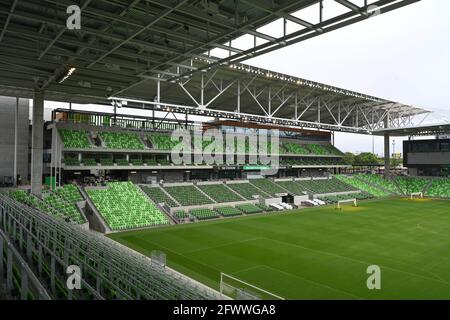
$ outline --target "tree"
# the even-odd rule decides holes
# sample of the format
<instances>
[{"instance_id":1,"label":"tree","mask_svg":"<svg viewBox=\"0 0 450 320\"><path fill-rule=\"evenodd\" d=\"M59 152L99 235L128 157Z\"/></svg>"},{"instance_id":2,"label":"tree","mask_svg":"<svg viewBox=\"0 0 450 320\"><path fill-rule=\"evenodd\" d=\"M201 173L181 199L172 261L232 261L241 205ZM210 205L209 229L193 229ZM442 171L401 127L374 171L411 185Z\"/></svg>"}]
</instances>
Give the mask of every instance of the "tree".
<instances>
[{"instance_id":1,"label":"tree","mask_svg":"<svg viewBox=\"0 0 450 320\"><path fill-rule=\"evenodd\" d=\"M395 168L399 166L403 163L403 159L393 158L391 158L391 167Z\"/></svg>"},{"instance_id":2,"label":"tree","mask_svg":"<svg viewBox=\"0 0 450 320\"><path fill-rule=\"evenodd\" d=\"M355 156L354 154L350 152L346 152L343 157L343 162L347 165L353 165L355 162Z\"/></svg>"},{"instance_id":3,"label":"tree","mask_svg":"<svg viewBox=\"0 0 450 320\"><path fill-rule=\"evenodd\" d=\"M374 164L378 164L378 157L374 154L369 152L365 152L355 156L355 164L367 165Z\"/></svg>"}]
</instances>

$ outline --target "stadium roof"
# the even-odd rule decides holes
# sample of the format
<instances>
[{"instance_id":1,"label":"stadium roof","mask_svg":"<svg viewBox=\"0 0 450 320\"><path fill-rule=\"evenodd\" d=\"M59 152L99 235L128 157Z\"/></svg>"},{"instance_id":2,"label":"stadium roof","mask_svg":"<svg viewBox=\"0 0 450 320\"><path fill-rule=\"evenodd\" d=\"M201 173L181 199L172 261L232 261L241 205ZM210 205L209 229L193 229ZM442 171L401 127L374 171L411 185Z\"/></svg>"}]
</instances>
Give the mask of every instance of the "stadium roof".
<instances>
[{"instance_id":1,"label":"stadium roof","mask_svg":"<svg viewBox=\"0 0 450 320\"><path fill-rule=\"evenodd\" d=\"M105 103L111 96L154 101L156 96L162 102L198 107L205 109L255 114L264 117L331 124L337 127L348 126L370 130L380 127L387 118L390 126L407 125L414 115L427 112L423 109L322 84L240 64L244 60L311 38L408 5L420 0L393 0L363 1L337 0L257 0L176 0L172 1L154 0L80 0L81 18L81 30L67 29L68 16L66 9L74 3L69 0L0 0L0 38L0 94L30 98L35 90L45 90L45 100L87 103ZM315 12L318 21L306 21L303 12ZM325 11L331 3L341 8L335 12Z\"/></svg>"},{"instance_id":2,"label":"stadium roof","mask_svg":"<svg viewBox=\"0 0 450 320\"><path fill-rule=\"evenodd\" d=\"M385 122L392 127L410 124L414 116L430 112L425 109L320 83L243 64L232 64L204 70L203 72L190 74L178 81L174 80L169 74L160 76L160 100L157 99L158 85L149 83L141 84L129 89L127 96L124 92L118 97L114 97L116 101L127 100L130 107L153 109L156 104L148 101L163 101L165 106L172 108L176 105L177 113L183 113L187 110L191 111L192 107L183 108L180 106L192 106L198 109L196 114L230 118L233 113L235 120L247 119L253 121L331 130L366 133L385 126ZM200 68L212 62L204 59L195 59L189 64L195 68ZM136 101L133 97L142 97Z\"/></svg>"},{"instance_id":3,"label":"stadium roof","mask_svg":"<svg viewBox=\"0 0 450 320\"><path fill-rule=\"evenodd\" d=\"M406 127L383 129L373 131L373 135L383 135L387 134L391 136L426 136L431 135L446 134L450 133L450 123L443 124L433 124L417 126Z\"/></svg>"}]
</instances>

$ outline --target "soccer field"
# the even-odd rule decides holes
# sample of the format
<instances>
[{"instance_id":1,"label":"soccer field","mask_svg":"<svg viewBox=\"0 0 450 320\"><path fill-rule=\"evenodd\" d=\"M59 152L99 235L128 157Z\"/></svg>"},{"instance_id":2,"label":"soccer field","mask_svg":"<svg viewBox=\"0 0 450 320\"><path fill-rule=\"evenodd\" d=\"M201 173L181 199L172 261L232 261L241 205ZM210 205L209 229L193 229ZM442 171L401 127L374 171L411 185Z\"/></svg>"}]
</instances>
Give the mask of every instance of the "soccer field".
<instances>
[{"instance_id":1,"label":"soccer field","mask_svg":"<svg viewBox=\"0 0 450 320\"><path fill-rule=\"evenodd\" d=\"M398 199L360 202L358 208L347 206L341 211L328 207L297 210L288 213L260 215L181 225L157 229L111 234L110 237L146 255L156 249L164 251L167 255L167 262L169 266L214 288L219 289L220 273L224 272L287 299L450 299L450 202L434 200L410 200ZM369 265L378 265L381 269L381 290L368 290L366 283L369 276L366 271Z\"/></svg>"}]
</instances>

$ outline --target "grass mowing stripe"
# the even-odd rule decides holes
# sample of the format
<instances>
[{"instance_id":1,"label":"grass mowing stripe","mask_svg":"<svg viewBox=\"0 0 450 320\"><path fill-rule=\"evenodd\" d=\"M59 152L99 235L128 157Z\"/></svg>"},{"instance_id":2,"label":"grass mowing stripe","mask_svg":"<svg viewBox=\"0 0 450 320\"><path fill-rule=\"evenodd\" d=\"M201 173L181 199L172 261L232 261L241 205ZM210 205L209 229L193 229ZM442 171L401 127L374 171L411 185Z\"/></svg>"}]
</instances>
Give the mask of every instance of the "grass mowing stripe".
<instances>
[{"instance_id":1,"label":"grass mowing stripe","mask_svg":"<svg viewBox=\"0 0 450 320\"><path fill-rule=\"evenodd\" d=\"M108 236L147 255L154 249L166 250L168 265L214 288L218 287L221 272L232 274L239 273L243 280L290 299L299 298L350 299L344 292L366 299L450 299L450 283L448 249L450 242L450 217L448 201L413 201L394 199L359 202L360 211L344 210L338 212L331 207L325 207L297 210L291 212L249 216L130 232L116 233ZM382 267L382 291L369 291L366 286L366 267L373 263ZM341 291L341 293L312 285L301 279L319 283ZM254 269L262 264L268 268ZM295 275L290 277L285 274Z\"/></svg>"},{"instance_id":2,"label":"grass mowing stripe","mask_svg":"<svg viewBox=\"0 0 450 320\"><path fill-rule=\"evenodd\" d=\"M347 295L360 300L363 300L364 298L358 296L350 293L331 286L324 284L320 283L316 281L304 278L298 275L293 274L289 272L284 271L279 269L275 269L269 266L264 266L268 268L293 277L299 278L305 281L310 282L317 285L321 287L324 287L337 292L342 293L345 295Z\"/></svg>"},{"instance_id":3,"label":"grass mowing stripe","mask_svg":"<svg viewBox=\"0 0 450 320\"><path fill-rule=\"evenodd\" d=\"M370 263L369 262L356 259L349 257L328 252L313 249L278 240L274 239L270 239L270 240L280 242L284 244L285 245L293 246L312 251L317 252L321 254L329 255L345 259L362 264L369 267ZM446 285L450 285L450 282L444 281L439 279L431 278L426 276L413 273L398 269L382 265L378 265L381 267L394 271L407 274L411 276L419 277L432 281L437 281L442 283Z\"/></svg>"},{"instance_id":4,"label":"grass mowing stripe","mask_svg":"<svg viewBox=\"0 0 450 320\"><path fill-rule=\"evenodd\" d=\"M253 238L247 239L240 241L234 241L219 245L215 246L212 246L204 248L194 250L185 252L185 256L187 254L191 254L200 252L208 250L217 249L223 247L240 244L243 243L257 240L262 239L264 239L259 237L257 238Z\"/></svg>"}]
</instances>

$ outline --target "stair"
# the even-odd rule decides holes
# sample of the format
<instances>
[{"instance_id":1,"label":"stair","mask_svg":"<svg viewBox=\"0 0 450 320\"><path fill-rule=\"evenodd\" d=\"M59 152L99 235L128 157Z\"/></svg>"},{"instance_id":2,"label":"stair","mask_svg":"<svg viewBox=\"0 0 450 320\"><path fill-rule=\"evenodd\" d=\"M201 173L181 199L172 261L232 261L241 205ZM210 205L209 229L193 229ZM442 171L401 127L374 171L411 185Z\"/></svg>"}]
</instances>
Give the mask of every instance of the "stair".
<instances>
[{"instance_id":1,"label":"stair","mask_svg":"<svg viewBox=\"0 0 450 320\"><path fill-rule=\"evenodd\" d=\"M428 190L432 185L434 180L430 179L430 180L427 185L426 184L422 190L423 195L425 196L427 191L428 191Z\"/></svg>"},{"instance_id":2,"label":"stair","mask_svg":"<svg viewBox=\"0 0 450 320\"><path fill-rule=\"evenodd\" d=\"M109 226L92 201L89 197L86 192L83 188L79 187L79 190L82 195L86 200L86 206L88 206L92 212L93 214L93 219L88 215L90 214L85 214L85 216L88 220L91 227L92 226L94 230L104 233L112 231L111 230Z\"/></svg>"},{"instance_id":3,"label":"stair","mask_svg":"<svg viewBox=\"0 0 450 320\"><path fill-rule=\"evenodd\" d=\"M222 184L229 190L241 198L243 202L244 201L246 200L248 200L243 197L237 192L231 188L229 187L227 187L229 186L225 183Z\"/></svg>"},{"instance_id":4,"label":"stair","mask_svg":"<svg viewBox=\"0 0 450 320\"><path fill-rule=\"evenodd\" d=\"M399 191L400 194L402 195L406 195L401 188L396 180L397 179L390 179L395 185Z\"/></svg>"},{"instance_id":5,"label":"stair","mask_svg":"<svg viewBox=\"0 0 450 320\"><path fill-rule=\"evenodd\" d=\"M175 198L171 196L171 194L166 191L163 187L162 188L160 184L158 187L172 200L179 206L181 207L182 206Z\"/></svg>"},{"instance_id":6,"label":"stair","mask_svg":"<svg viewBox=\"0 0 450 320\"><path fill-rule=\"evenodd\" d=\"M195 188L208 198L208 199L212 201L212 203L217 203L217 202L202 190L195 184L193 184Z\"/></svg>"},{"instance_id":7,"label":"stair","mask_svg":"<svg viewBox=\"0 0 450 320\"><path fill-rule=\"evenodd\" d=\"M177 220L173 217L172 216L163 206L161 206L153 201L147 194L143 189L142 191L141 185L137 185L141 193L146 197L148 201L154 204L156 208L157 208L167 216L172 224L178 224ZM159 189L159 186L158 187Z\"/></svg>"}]
</instances>

